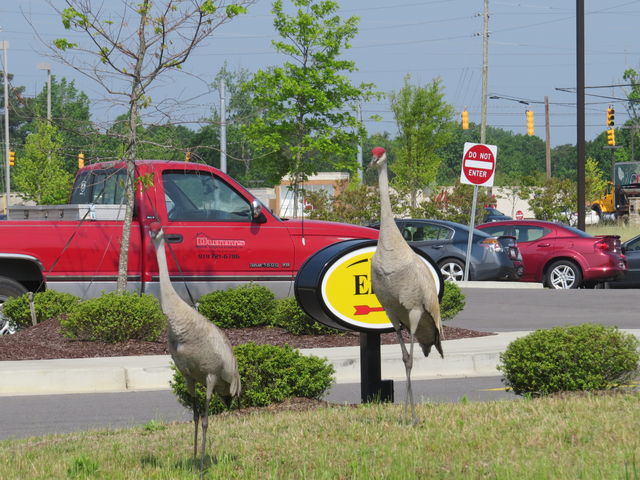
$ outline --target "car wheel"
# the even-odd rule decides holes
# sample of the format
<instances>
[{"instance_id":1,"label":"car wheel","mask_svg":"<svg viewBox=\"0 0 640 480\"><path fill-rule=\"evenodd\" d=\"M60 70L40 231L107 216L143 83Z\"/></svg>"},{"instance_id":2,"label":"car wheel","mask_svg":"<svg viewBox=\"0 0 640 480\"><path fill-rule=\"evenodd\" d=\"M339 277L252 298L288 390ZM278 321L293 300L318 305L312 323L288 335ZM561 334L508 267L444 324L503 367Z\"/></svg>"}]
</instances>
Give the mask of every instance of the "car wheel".
<instances>
[{"instance_id":1,"label":"car wheel","mask_svg":"<svg viewBox=\"0 0 640 480\"><path fill-rule=\"evenodd\" d=\"M559 260L550 265L547 271L545 282L545 286L554 289L574 289L579 287L582 282L582 274L579 267L574 262L567 260Z\"/></svg>"},{"instance_id":2,"label":"car wheel","mask_svg":"<svg viewBox=\"0 0 640 480\"><path fill-rule=\"evenodd\" d=\"M11 279L4 277L0 277L0 335L7 334L12 334L16 331L14 327L3 314L2 309L2 305L7 298L19 296L27 292L27 289L25 288L19 283Z\"/></svg>"},{"instance_id":3,"label":"car wheel","mask_svg":"<svg viewBox=\"0 0 640 480\"><path fill-rule=\"evenodd\" d=\"M439 267L445 281L462 281L464 277L464 264L462 261L455 259L447 259L439 262Z\"/></svg>"}]
</instances>

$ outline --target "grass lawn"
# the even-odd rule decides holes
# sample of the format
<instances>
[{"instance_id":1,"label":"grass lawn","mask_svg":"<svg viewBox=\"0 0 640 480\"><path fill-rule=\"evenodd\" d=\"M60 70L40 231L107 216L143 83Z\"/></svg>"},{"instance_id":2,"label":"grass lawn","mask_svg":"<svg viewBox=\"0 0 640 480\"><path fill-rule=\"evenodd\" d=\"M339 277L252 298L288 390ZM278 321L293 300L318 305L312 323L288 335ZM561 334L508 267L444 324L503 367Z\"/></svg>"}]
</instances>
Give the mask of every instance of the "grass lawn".
<instances>
[{"instance_id":1,"label":"grass lawn","mask_svg":"<svg viewBox=\"0 0 640 480\"><path fill-rule=\"evenodd\" d=\"M262 412L239 416L226 414L211 418L209 431L212 441L209 452L218 458L209 467L205 477L209 479L593 479L640 479L640 392L621 394L591 394L528 400L479 403L444 403L419 405L418 414L422 421L416 428L400 424L401 406L373 404L355 407L346 406L299 412ZM99 431L0 442L0 479L191 479L199 477L191 462L192 424L150 424L127 430Z\"/></svg>"}]
</instances>

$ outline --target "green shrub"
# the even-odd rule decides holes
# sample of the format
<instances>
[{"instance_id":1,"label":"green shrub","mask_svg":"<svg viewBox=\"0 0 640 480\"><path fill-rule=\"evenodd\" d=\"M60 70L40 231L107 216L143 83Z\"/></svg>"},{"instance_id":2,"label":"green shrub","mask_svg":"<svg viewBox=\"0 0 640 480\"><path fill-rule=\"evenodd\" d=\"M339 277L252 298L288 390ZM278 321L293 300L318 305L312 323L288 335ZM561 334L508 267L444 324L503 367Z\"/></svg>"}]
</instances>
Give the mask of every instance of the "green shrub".
<instances>
[{"instance_id":1,"label":"green shrub","mask_svg":"<svg viewBox=\"0 0 640 480\"><path fill-rule=\"evenodd\" d=\"M259 285L248 284L222 291L216 291L203 295L199 300L199 311L218 326L224 328L239 328L268 325L271 321L275 311L276 300L274 294L267 288Z\"/></svg>"},{"instance_id":2,"label":"green shrub","mask_svg":"<svg viewBox=\"0 0 640 480\"><path fill-rule=\"evenodd\" d=\"M638 350L639 342L633 335L620 332L617 328L594 324L584 324L579 326L563 327L556 327L546 330L539 330L513 341L500 356L501 363L498 367L504 374L504 383L513 389L516 394L526 394L538 396L561 391L583 391L615 388L634 378L638 371L638 364L640 357Z\"/></svg>"},{"instance_id":3,"label":"green shrub","mask_svg":"<svg viewBox=\"0 0 640 480\"><path fill-rule=\"evenodd\" d=\"M234 347L242 385L240 401L241 407L262 406L280 402L290 397L320 398L333 382L334 368L327 360L312 356L304 356L290 347L281 347L269 345L259 345L252 342ZM171 386L180 403L188 408L192 408L192 400L186 389L183 376L174 366L174 374ZM226 408L218 396L214 394L208 411L212 414L221 412ZM203 411L205 399L205 390L203 385L198 384L196 390L200 411Z\"/></svg>"},{"instance_id":4,"label":"green shrub","mask_svg":"<svg viewBox=\"0 0 640 480\"><path fill-rule=\"evenodd\" d=\"M295 297L287 297L276 300L276 307L272 325L278 327L286 329L290 333L297 335L314 335L337 334L344 334L339 330L325 326L307 315L300 306Z\"/></svg>"},{"instance_id":5,"label":"green shrub","mask_svg":"<svg viewBox=\"0 0 640 480\"><path fill-rule=\"evenodd\" d=\"M131 339L154 341L158 339L165 325L165 317L156 298L146 294L139 295L131 292L120 293L112 292L102 296L84 301L68 316L60 320L63 334L68 337L82 340L101 341L113 343L125 341Z\"/></svg>"},{"instance_id":6,"label":"green shrub","mask_svg":"<svg viewBox=\"0 0 640 480\"><path fill-rule=\"evenodd\" d=\"M65 314L71 313L77 306L80 302L80 298L68 293L59 292L54 290L46 290L46 291L35 293L33 299L37 323ZM3 305L3 312L10 320L13 325L19 329L28 327L32 325L28 294L25 294L18 297L11 297L6 300Z\"/></svg>"},{"instance_id":7,"label":"green shrub","mask_svg":"<svg viewBox=\"0 0 640 480\"><path fill-rule=\"evenodd\" d=\"M460 288L456 283L449 281L445 282L445 288L442 300L440 304L441 319L444 321L454 318L458 313L464 309L466 303L465 301L465 297Z\"/></svg>"}]
</instances>

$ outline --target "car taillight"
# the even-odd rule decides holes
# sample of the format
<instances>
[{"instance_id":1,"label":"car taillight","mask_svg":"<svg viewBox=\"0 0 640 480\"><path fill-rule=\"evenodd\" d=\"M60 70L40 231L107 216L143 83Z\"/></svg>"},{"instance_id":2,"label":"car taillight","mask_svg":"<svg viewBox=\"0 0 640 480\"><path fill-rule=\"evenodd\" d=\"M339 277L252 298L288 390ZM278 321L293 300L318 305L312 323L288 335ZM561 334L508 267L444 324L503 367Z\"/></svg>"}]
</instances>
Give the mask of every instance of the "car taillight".
<instances>
[{"instance_id":1,"label":"car taillight","mask_svg":"<svg viewBox=\"0 0 640 480\"><path fill-rule=\"evenodd\" d=\"M594 246L596 250L598 250L607 251L612 250L611 247L610 243L605 240L601 240L597 242L596 242Z\"/></svg>"},{"instance_id":2,"label":"car taillight","mask_svg":"<svg viewBox=\"0 0 640 480\"><path fill-rule=\"evenodd\" d=\"M502 245L500 243L497 238L494 237L490 237L480 242L481 245L490 249L491 249L496 252L500 252L503 251Z\"/></svg>"}]
</instances>

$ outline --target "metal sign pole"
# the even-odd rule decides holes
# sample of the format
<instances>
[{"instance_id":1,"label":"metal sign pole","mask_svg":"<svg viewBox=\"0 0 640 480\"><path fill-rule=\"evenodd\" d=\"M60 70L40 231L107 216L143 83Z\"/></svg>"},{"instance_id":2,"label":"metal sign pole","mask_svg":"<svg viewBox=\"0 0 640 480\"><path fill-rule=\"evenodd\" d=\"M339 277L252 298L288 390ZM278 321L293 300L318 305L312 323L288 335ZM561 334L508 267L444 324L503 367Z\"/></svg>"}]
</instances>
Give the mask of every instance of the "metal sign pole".
<instances>
[{"instance_id":1,"label":"metal sign pole","mask_svg":"<svg viewBox=\"0 0 640 480\"><path fill-rule=\"evenodd\" d=\"M477 201L478 187L479 186L475 185L474 186L471 215L469 227L469 231L466 254L466 258L464 272L464 281L468 281L469 273L469 267L471 259L472 244L473 238L473 233L475 225L475 221Z\"/></svg>"}]
</instances>

